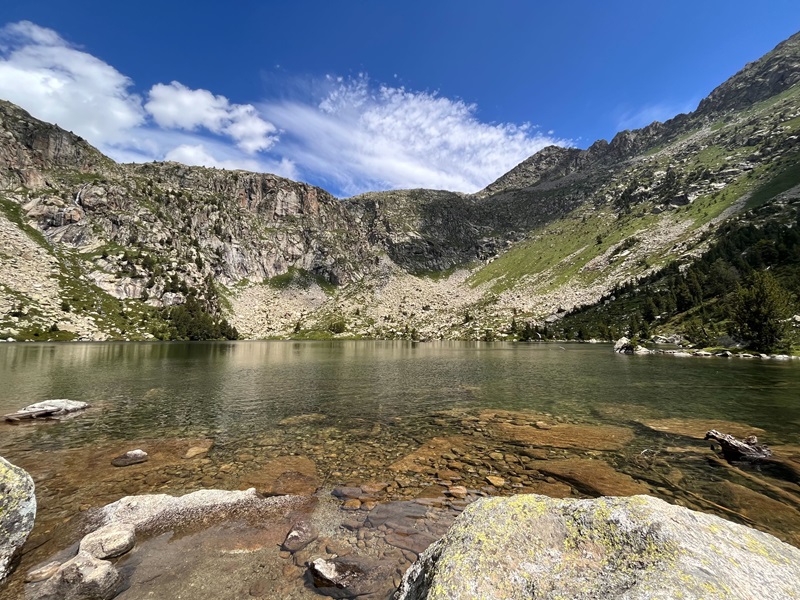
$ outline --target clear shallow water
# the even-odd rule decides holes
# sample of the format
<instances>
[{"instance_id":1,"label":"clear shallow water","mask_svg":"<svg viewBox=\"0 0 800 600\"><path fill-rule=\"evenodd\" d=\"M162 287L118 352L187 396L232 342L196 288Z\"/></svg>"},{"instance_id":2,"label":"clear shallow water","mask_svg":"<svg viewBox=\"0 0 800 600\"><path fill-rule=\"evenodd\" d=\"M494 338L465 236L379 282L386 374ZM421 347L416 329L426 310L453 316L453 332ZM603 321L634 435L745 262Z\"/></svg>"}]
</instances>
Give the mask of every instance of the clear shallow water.
<instances>
[{"instance_id":1,"label":"clear shallow water","mask_svg":"<svg viewBox=\"0 0 800 600\"><path fill-rule=\"evenodd\" d=\"M539 493L567 497L645 493L757 527L800 545L800 367L800 362L616 355L608 345L441 342L423 343L361 341L357 342L288 342L0 344L0 415L52 397L91 402L90 410L62 422L0 424L0 454L31 472L36 482L39 516L19 573L76 541L69 525L76 515L129 494L160 492L179 494L202 488L245 489L252 486L265 493L311 493L319 487L326 495L333 486L389 482L371 502L435 502L451 509L442 526L455 516L448 488L461 484L470 492L463 504L482 494ZM712 426L741 437L758 427L759 440L774 447L787 469L733 468L716 458L701 437ZM119 470L109 464L114 456L138 446L152 454L149 462ZM184 457L190 447L214 441L210 453L188 460ZM505 483L487 488L490 475ZM21 586L21 574L14 574L12 585ZM363 522L368 504L356 513ZM444 530L433 528L427 533L436 537Z\"/></svg>"},{"instance_id":2,"label":"clear shallow water","mask_svg":"<svg viewBox=\"0 0 800 600\"><path fill-rule=\"evenodd\" d=\"M91 402L98 409L54 428L31 431L18 442L39 450L86 444L105 439L134 439L142 437L213 436L222 444L272 429L283 418L312 413L324 414L326 423L346 430L364 422L388 424L398 417L410 422L429 419L432 413L453 408L527 410L585 420L599 419L598 410L620 404L631 405L664 417L715 418L741 422L765 429L782 443L800 443L800 365L796 362L632 356L615 355L607 345L497 344L458 342L415 344L399 342L357 342L122 343L94 344L3 344L0 348L0 412L6 414L36 401L60 397Z\"/></svg>"}]
</instances>

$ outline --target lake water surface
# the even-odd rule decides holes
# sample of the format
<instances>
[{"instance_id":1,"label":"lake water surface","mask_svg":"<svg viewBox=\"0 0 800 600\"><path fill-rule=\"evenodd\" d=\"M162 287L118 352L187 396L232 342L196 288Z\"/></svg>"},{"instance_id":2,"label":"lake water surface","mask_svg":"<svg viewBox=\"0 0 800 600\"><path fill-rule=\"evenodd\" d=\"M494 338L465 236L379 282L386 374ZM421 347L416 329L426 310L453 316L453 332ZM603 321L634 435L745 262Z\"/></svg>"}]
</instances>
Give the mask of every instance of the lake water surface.
<instances>
[{"instance_id":1,"label":"lake water surface","mask_svg":"<svg viewBox=\"0 0 800 600\"><path fill-rule=\"evenodd\" d=\"M87 412L60 422L0 426L0 455L30 471L36 481L40 512L32 540L49 541L55 527L83 511L134 493L183 493L203 487L241 489L252 486L268 493L283 493L279 487L321 489L379 481L389 484L378 502L433 498L459 483L475 494L509 494L521 491L580 497L643 492L764 529L791 543L800 544L800 488L793 468L800 470L800 362L790 361L616 355L609 345L442 342L335 341L325 342L0 344L0 415L48 398L68 398L93 404ZM780 470L728 467L701 438L712 427L741 437L754 431L790 468ZM120 470L109 466L114 456L139 446L151 454L151 462ZM186 460L187 449L212 445L210 451ZM486 476L501 477L502 484L490 485Z\"/></svg>"}]
</instances>

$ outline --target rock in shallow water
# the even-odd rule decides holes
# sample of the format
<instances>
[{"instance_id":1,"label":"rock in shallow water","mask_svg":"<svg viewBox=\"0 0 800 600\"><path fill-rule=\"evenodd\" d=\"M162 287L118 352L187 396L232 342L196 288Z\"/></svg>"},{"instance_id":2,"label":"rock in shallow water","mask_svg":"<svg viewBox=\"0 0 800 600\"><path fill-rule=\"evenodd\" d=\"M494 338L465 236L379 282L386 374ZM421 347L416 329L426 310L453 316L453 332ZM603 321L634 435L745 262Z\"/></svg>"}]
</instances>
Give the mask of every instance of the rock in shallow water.
<instances>
[{"instance_id":1,"label":"rock in shallow water","mask_svg":"<svg viewBox=\"0 0 800 600\"><path fill-rule=\"evenodd\" d=\"M119 556L131 550L135 543L135 529L133 525L122 523L112 523L84 536L80 543L80 550L100 559L105 559Z\"/></svg>"},{"instance_id":2,"label":"rock in shallow water","mask_svg":"<svg viewBox=\"0 0 800 600\"><path fill-rule=\"evenodd\" d=\"M307 521L300 521L293 526L291 531L287 535L282 545L282 549L292 553L298 552L304 548L318 537L318 533L317 529Z\"/></svg>"},{"instance_id":3,"label":"rock in shallow water","mask_svg":"<svg viewBox=\"0 0 800 600\"><path fill-rule=\"evenodd\" d=\"M149 458L147 453L140 449L136 449L127 452L119 457L114 458L111 462L112 465L116 467L123 467L146 462Z\"/></svg>"},{"instance_id":4,"label":"rock in shallow water","mask_svg":"<svg viewBox=\"0 0 800 600\"><path fill-rule=\"evenodd\" d=\"M5 415L6 421L18 421L28 419L59 417L72 414L90 407L89 403L64 399L52 399L29 405L10 415Z\"/></svg>"},{"instance_id":5,"label":"rock in shallow water","mask_svg":"<svg viewBox=\"0 0 800 600\"><path fill-rule=\"evenodd\" d=\"M446 600L482 598L518 599L564 597L577 600L594 598L637 600L667 598L734 600L750 598L782 600L793 597L800 588L800 551L767 534L716 517L669 504L648 496L586 500L559 500L537 495L522 495L509 498L486 498L469 506L441 540L429 547L406 573L396 597L400 600Z\"/></svg>"},{"instance_id":6,"label":"rock in shallow water","mask_svg":"<svg viewBox=\"0 0 800 600\"><path fill-rule=\"evenodd\" d=\"M309 563L309 570L313 584L319 592L333 598L380 597L385 597L390 590L386 586L391 579L392 565L388 565L369 558L352 556L329 559L319 558Z\"/></svg>"},{"instance_id":7,"label":"rock in shallow water","mask_svg":"<svg viewBox=\"0 0 800 600\"><path fill-rule=\"evenodd\" d=\"M10 566L17 553L27 539L33 527L36 514L36 502L33 479L25 470L12 464L0 456L0 582L10 573Z\"/></svg>"},{"instance_id":8,"label":"rock in shallow water","mask_svg":"<svg viewBox=\"0 0 800 600\"><path fill-rule=\"evenodd\" d=\"M36 600L108 600L114 597L120 581L120 576L118 572L110 562L98 559L85 552L79 552L76 556L59 567L55 574L46 581L31 588L30 597Z\"/></svg>"}]
</instances>

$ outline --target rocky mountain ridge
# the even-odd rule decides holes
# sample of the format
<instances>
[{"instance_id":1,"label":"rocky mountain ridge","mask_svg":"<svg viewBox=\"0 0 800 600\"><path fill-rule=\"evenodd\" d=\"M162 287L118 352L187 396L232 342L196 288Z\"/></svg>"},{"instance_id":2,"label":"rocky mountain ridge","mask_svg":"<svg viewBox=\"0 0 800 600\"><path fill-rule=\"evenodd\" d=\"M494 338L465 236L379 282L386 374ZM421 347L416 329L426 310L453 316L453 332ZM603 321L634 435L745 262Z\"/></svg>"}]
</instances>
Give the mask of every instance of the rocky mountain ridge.
<instances>
[{"instance_id":1,"label":"rocky mountain ridge","mask_svg":"<svg viewBox=\"0 0 800 600\"><path fill-rule=\"evenodd\" d=\"M596 142L586 150L549 146L474 195L424 189L375 192L340 200L319 188L272 175L185 166L176 163L116 164L74 134L37 120L9 102L0 103L0 336L18 339L139 339L169 334L164 309L196 296L211 314L226 315L244 337L355 335L369 337L477 338L501 336L512 319L546 321L575 306L595 301L622 282L636 279L674 260L686 261L699 252L716 224L748 208L750 193L781 175L783 166L796 160L800 127L800 35L794 36L717 88L694 113Z\"/></svg>"}]
</instances>

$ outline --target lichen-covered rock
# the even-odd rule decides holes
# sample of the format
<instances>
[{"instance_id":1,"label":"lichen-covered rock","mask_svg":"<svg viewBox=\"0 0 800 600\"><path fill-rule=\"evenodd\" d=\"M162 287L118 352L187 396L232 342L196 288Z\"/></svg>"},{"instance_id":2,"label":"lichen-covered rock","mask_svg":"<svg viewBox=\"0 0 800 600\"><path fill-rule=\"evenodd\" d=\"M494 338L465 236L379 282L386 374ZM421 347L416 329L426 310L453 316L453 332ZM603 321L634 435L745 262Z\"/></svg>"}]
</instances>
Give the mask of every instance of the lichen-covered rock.
<instances>
[{"instance_id":1,"label":"lichen-covered rock","mask_svg":"<svg viewBox=\"0 0 800 600\"><path fill-rule=\"evenodd\" d=\"M795 596L800 586L800 551L769 535L717 517L672 505L648 496L583 500L561 500L535 495L522 495L509 498L486 498L473 503L460 515L445 536L426 550L404 576L396 600L517 599L545 598L650 600L675 598L728 600L739 599L783 600Z\"/></svg>"},{"instance_id":2,"label":"lichen-covered rock","mask_svg":"<svg viewBox=\"0 0 800 600\"><path fill-rule=\"evenodd\" d=\"M120 574L110 562L98 559L85 552L79 552L76 556L59 567L55 574L44 582L31 588L31 597L35 600L108 600L115 595L121 579Z\"/></svg>"},{"instance_id":3,"label":"lichen-covered rock","mask_svg":"<svg viewBox=\"0 0 800 600\"><path fill-rule=\"evenodd\" d=\"M33 527L36 514L36 507L35 488L32 478L25 470L12 464L0 456L0 582L9 574L12 562L19 550L27 539Z\"/></svg>"},{"instance_id":4,"label":"lichen-covered rock","mask_svg":"<svg viewBox=\"0 0 800 600\"><path fill-rule=\"evenodd\" d=\"M80 551L85 552L99 559L106 559L119 556L131 550L135 543L135 528L132 524L120 523L111 523L84 536L80 543Z\"/></svg>"}]
</instances>

